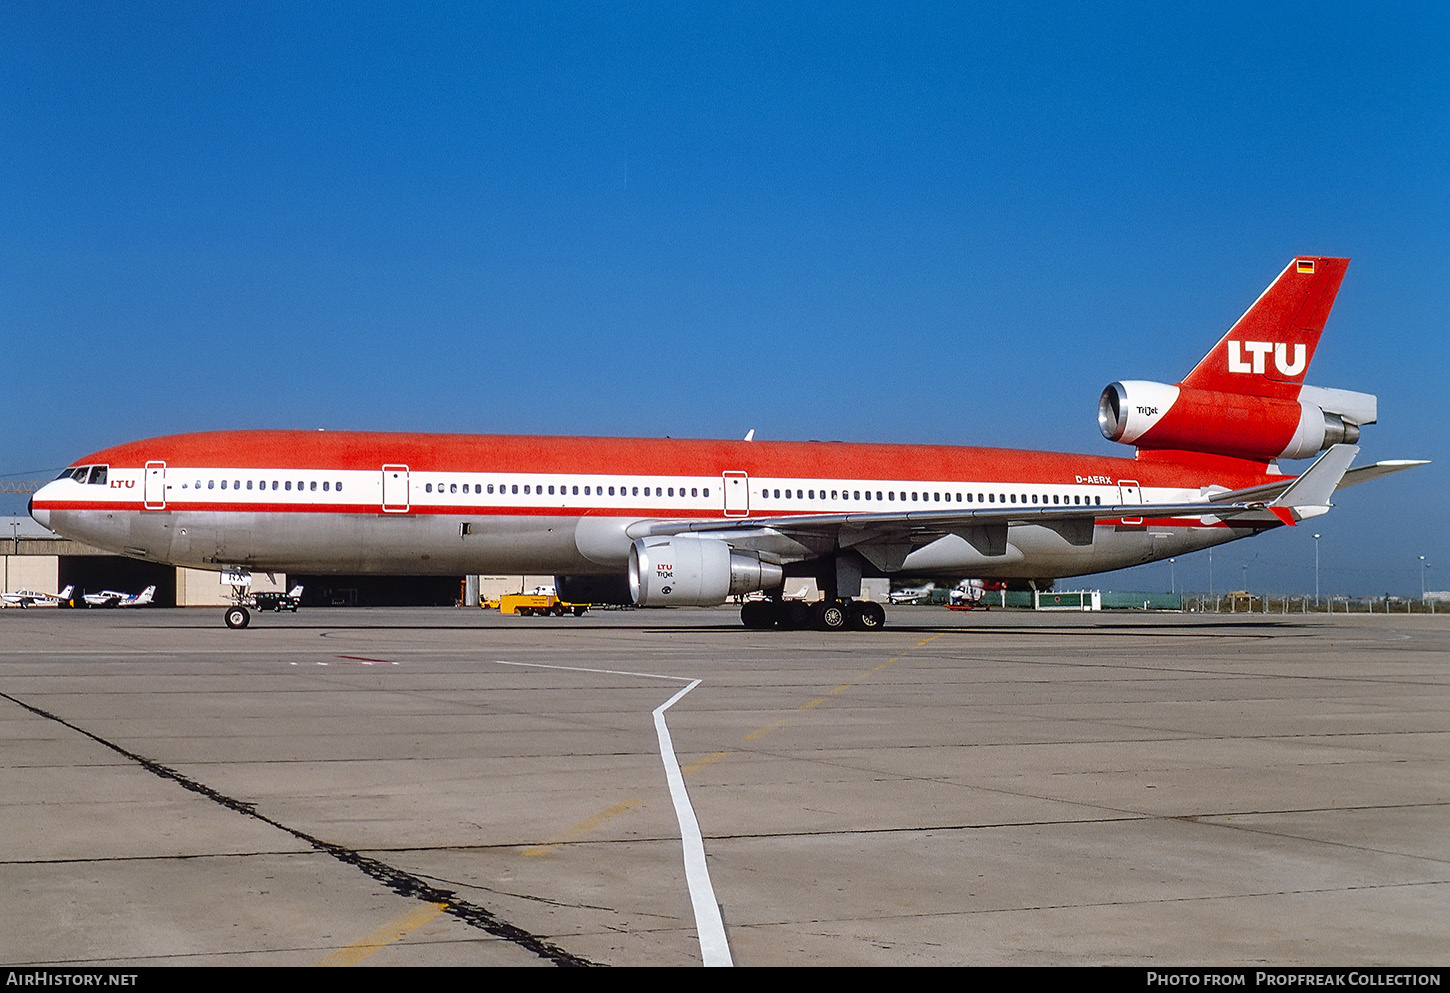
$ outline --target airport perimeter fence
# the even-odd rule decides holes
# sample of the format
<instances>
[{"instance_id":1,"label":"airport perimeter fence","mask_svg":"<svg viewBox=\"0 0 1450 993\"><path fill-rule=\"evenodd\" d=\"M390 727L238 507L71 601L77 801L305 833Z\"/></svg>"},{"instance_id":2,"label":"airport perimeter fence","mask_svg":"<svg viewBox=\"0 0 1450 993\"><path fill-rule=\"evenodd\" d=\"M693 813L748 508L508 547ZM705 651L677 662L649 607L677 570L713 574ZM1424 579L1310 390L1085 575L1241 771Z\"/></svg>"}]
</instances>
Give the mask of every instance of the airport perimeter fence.
<instances>
[{"instance_id":1,"label":"airport perimeter fence","mask_svg":"<svg viewBox=\"0 0 1450 993\"><path fill-rule=\"evenodd\" d=\"M1325 596L1317 599L1311 595L1248 595L1240 593L1222 595L1184 594L1184 611L1212 613L1297 614L1433 614L1446 612L1450 607L1433 599L1417 599L1388 596Z\"/></svg>"}]
</instances>

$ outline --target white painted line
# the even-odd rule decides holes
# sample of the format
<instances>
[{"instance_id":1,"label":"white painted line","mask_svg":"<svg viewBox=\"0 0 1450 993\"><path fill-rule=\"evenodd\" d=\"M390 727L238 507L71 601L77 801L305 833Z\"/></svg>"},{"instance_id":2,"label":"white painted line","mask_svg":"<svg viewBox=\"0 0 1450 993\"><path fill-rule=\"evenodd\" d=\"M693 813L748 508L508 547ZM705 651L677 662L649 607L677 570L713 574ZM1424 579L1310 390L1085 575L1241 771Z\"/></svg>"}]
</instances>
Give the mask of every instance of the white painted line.
<instances>
[{"instance_id":1,"label":"white painted line","mask_svg":"<svg viewBox=\"0 0 1450 993\"><path fill-rule=\"evenodd\" d=\"M660 753L681 833L687 885L690 893L704 965L708 967L728 967L733 965L718 905L708 873L701 832L689 798L664 715L665 711L701 683L700 678L694 680L652 712L660 748ZM495 660L496 664L683 681L686 677L593 668Z\"/></svg>"},{"instance_id":2,"label":"white painted line","mask_svg":"<svg viewBox=\"0 0 1450 993\"><path fill-rule=\"evenodd\" d=\"M665 711L699 684L700 680L696 679L653 712L662 759L681 831L686 877L694 912L704 965L728 967L733 965L718 905L709 876L701 833L685 785L664 717Z\"/></svg>"}]
</instances>

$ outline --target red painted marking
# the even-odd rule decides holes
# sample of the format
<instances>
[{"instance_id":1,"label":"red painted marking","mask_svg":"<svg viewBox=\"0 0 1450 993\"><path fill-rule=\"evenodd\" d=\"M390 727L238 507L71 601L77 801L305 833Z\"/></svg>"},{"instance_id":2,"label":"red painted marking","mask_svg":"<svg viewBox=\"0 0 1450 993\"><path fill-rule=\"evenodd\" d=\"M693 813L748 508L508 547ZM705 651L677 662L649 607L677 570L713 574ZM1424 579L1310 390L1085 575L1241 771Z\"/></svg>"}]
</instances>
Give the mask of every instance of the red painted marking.
<instances>
[{"instance_id":1,"label":"red painted marking","mask_svg":"<svg viewBox=\"0 0 1450 993\"><path fill-rule=\"evenodd\" d=\"M975 479L996 484L1073 484L1080 475L1138 479L1144 486L1198 486L1204 481L1206 466L1190 453L1146 461L1102 456L977 447L866 444L839 442L785 442L476 435L435 435L346 432L246 431L187 434L127 443L80 458L73 465L108 464L115 468L142 468L149 459L182 469L204 468L282 471L301 469L381 471L382 464L408 464L414 473L449 472L504 474L586 474L602 476L718 476L727 471L745 471L753 477L776 477L807 480L902 480L924 484ZM1216 459L1214 481L1235 489L1265 481L1263 464L1235 459Z\"/></svg>"}]
</instances>

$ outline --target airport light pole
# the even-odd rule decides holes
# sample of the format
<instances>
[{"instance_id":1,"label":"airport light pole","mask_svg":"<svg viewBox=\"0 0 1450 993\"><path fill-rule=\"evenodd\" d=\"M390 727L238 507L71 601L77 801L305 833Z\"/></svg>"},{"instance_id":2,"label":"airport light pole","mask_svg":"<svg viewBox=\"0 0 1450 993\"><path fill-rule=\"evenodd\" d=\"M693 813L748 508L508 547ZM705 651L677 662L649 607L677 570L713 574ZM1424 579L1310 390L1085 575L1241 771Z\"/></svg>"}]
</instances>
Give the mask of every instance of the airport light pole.
<instances>
[{"instance_id":1,"label":"airport light pole","mask_svg":"<svg viewBox=\"0 0 1450 993\"><path fill-rule=\"evenodd\" d=\"M1315 543L1315 597L1316 607L1320 605L1320 584L1319 561L1319 540L1321 535L1317 533L1313 535Z\"/></svg>"},{"instance_id":2,"label":"airport light pole","mask_svg":"<svg viewBox=\"0 0 1450 993\"><path fill-rule=\"evenodd\" d=\"M1426 558L1423 554L1419 556L1420 568L1420 574L1421 596L1422 602L1425 598L1425 571L1431 566L1426 562Z\"/></svg>"}]
</instances>

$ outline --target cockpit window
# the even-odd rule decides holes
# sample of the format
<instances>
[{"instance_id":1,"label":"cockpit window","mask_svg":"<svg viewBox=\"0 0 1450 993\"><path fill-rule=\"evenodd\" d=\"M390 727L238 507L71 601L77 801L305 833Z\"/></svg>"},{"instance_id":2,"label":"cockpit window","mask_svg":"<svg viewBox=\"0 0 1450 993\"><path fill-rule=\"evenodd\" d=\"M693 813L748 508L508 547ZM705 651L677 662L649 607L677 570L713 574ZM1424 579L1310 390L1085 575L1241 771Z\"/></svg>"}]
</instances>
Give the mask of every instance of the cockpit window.
<instances>
[{"instance_id":1,"label":"cockpit window","mask_svg":"<svg viewBox=\"0 0 1450 993\"><path fill-rule=\"evenodd\" d=\"M93 485L105 485L107 481L108 467L104 465L91 467L89 479L89 483Z\"/></svg>"}]
</instances>

